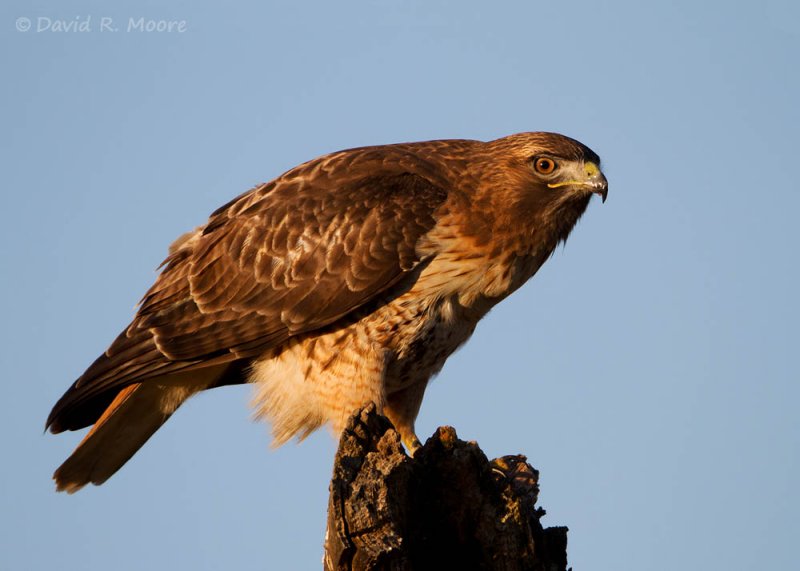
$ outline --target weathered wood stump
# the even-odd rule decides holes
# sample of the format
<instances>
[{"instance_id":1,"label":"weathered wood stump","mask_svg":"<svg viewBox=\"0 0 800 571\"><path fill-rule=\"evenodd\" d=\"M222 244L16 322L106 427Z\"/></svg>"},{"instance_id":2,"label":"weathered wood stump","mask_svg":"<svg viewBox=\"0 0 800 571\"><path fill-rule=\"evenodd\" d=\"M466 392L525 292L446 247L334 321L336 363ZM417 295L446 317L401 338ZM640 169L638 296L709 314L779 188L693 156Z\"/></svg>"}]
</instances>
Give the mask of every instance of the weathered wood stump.
<instances>
[{"instance_id":1,"label":"weathered wood stump","mask_svg":"<svg viewBox=\"0 0 800 571\"><path fill-rule=\"evenodd\" d=\"M535 505L538 493L538 472L526 463L525 456L507 456L490 462L476 443L459 440L453 427L440 427L412 459L405 453L398 434L387 419L377 414L373 404L351 418L339 444L330 489L324 565L327 571L462 569L561 571L566 569L567 527L543 528L539 520L546 513Z\"/></svg>"}]
</instances>

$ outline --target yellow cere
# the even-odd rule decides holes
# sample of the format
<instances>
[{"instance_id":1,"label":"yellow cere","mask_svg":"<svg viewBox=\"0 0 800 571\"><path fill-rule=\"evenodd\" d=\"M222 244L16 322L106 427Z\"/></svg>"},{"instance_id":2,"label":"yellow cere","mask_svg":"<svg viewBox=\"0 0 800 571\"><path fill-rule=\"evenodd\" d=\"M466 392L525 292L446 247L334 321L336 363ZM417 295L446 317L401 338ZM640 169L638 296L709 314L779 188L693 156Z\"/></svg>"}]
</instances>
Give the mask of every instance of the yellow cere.
<instances>
[{"instance_id":1,"label":"yellow cere","mask_svg":"<svg viewBox=\"0 0 800 571\"><path fill-rule=\"evenodd\" d=\"M547 185L550 188L557 188L570 185L578 185L582 186L588 184L586 180L568 180L559 182L551 183ZM585 163L584 167L584 171L588 179L596 175L601 171L595 163L590 161Z\"/></svg>"}]
</instances>

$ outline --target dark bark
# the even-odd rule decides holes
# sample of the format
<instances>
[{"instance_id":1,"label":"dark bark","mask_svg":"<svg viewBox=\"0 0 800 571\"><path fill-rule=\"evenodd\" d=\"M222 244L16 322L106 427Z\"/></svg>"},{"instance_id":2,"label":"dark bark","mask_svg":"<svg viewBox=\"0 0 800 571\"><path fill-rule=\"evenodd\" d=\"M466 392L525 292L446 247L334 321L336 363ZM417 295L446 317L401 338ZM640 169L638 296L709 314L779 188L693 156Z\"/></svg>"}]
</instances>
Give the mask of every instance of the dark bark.
<instances>
[{"instance_id":1,"label":"dark bark","mask_svg":"<svg viewBox=\"0 0 800 571\"><path fill-rule=\"evenodd\" d=\"M459 440L453 427L441 427L411 459L405 452L398 434L387 419L377 414L373 405L351 418L339 444L330 491L324 565L327 571L462 569L560 571L566 569L567 527L542 528L540 521L545 512L535 506L538 493L538 472L527 464L524 456L507 456L490 462L476 443Z\"/></svg>"}]
</instances>

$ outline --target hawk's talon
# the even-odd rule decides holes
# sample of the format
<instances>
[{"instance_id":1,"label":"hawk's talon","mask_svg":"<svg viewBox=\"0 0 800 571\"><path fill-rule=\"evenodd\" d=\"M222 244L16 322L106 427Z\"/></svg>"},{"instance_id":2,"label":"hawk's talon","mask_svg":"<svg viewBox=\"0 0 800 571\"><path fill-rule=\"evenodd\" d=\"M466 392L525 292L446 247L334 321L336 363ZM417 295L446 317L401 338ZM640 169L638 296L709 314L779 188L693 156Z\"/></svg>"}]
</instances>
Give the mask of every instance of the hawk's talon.
<instances>
[{"instance_id":1,"label":"hawk's talon","mask_svg":"<svg viewBox=\"0 0 800 571\"><path fill-rule=\"evenodd\" d=\"M413 458L415 454L422 446L421 442L416 435L413 434L409 436L402 436L401 439L402 442L411 457Z\"/></svg>"}]
</instances>

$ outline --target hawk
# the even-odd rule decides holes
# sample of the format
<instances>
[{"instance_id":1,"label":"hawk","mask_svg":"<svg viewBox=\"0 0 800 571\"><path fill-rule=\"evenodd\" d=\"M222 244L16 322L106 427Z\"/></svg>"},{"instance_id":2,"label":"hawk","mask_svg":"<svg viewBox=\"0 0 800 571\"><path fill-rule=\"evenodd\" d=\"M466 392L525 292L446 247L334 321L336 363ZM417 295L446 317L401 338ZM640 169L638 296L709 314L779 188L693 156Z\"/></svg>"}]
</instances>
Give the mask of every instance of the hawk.
<instances>
[{"instance_id":1,"label":"hawk","mask_svg":"<svg viewBox=\"0 0 800 571\"><path fill-rule=\"evenodd\" d=\"M596 154L578 141L553 133L520 133L488 142L472 140L441 140L357 148L329 154L303 164L243 194L213 212L207 223L175 240L155 282L143 298L131 323L72 385L51 410L46 425L52 433L92 427L54 476L58 490L74 492L89 483L101 484L114 474L189 397L200 391L230 384L253 383L255 415L270 420L276 446L295 436L301 439L327 422L338 435L351 412L371 402L394 423L410 453L420 446L413 427L428 383L452 353L468 339L486 312L531 278L569 234L596 193L605 201L608 186Z\"/></svg>"}]
</instances>

